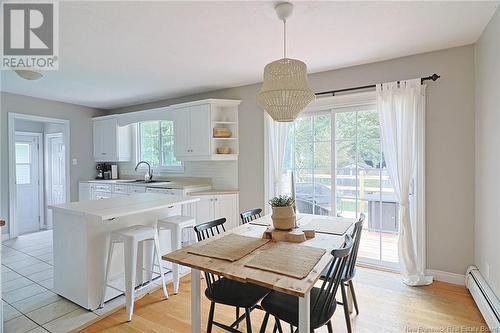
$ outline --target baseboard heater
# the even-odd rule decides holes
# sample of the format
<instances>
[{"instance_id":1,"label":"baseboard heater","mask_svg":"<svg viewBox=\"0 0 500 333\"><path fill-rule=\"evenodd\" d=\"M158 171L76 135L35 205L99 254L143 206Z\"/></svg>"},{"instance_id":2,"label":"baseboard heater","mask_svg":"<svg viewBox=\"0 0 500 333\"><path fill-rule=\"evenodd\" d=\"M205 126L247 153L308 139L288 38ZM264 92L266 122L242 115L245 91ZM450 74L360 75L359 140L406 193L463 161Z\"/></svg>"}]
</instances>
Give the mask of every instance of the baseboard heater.
<instances>
[{"instance_id":1,"label":"baseboard heater","mask_svg":"<svg viewBox=\"0 0 500 333\"><path fill-rule=\"evenodd\" d=\"M486 281L479 270L476 266L471 266L467 269L466 280L466 285L485 320L491 332L500 332L500 301Z\"/></svg>"}]
</instances>

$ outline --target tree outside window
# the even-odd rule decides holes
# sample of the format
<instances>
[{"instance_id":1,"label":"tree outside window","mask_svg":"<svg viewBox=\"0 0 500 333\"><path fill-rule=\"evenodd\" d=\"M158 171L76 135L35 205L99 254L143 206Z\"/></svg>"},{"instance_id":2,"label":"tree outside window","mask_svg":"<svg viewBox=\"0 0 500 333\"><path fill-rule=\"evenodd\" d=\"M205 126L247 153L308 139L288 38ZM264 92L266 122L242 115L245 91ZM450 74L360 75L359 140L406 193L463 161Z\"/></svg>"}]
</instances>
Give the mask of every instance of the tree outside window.
<instances>
[{"instance_id":1,"label":"tree outside window","mask_svg":"<svg viewBox=\"0 0 500 333\"><path fill-rule=\"evenodd\" d=\"M174 130L173 121L147 121L139 124L139 138L138 142L139 152L139 159L148 162L153 166L161 169L175 171L182 171L182 162L177 160L175 157L174 140Z\"/></svg>"}]
</instances>

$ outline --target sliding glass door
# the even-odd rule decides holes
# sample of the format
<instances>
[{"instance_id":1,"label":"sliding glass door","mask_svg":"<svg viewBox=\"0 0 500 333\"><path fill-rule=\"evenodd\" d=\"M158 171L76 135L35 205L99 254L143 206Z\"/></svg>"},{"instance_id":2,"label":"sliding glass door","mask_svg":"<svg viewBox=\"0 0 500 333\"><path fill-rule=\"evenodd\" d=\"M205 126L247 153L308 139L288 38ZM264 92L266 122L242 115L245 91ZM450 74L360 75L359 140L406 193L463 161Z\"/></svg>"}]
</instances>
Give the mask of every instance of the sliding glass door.
<instances>
[{"instance_id":1,"label":"sliding glass door","mask_svg":"<svg viewBox=\"0 0 500 333\"><path fill-rule=\"evenodd\" d=\"M360 260L372 264L387 267L397 268L398 206L390 180L387 173L381 144L378 115L373 104L358 105L312 113L306 113L295 121L290 130L285 168L295 171L295 180L297 207L300 213L358 218L362 212L366 217L359 253Z\"/></svg>"}]
</instances>

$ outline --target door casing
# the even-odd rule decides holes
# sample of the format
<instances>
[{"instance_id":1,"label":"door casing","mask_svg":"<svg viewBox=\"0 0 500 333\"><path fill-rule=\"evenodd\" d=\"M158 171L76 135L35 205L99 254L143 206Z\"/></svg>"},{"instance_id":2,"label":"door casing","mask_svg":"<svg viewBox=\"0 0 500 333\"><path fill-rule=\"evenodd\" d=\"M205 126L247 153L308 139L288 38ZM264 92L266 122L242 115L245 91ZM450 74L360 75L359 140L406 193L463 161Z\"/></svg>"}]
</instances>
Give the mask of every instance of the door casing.
<instances>
[{"instance_id":1,"label":"door casing","mask_svg":"<svg viewBox=\"0 0 500 333\"><path fill-rule=\"evenodd\" d=\"M65 150L65 163L66 185L66 201L70 203L70 124L69 120L31 115L27 114L8 112L8 127L9 171L9 209L8 220L9 238L12 239L18 237L18 231L16 221L17 194L15 180L15 120L17 119L34 121L38 122L59 124L63 126L63 132L66 149Z\"/></svg>"}]
</instances>

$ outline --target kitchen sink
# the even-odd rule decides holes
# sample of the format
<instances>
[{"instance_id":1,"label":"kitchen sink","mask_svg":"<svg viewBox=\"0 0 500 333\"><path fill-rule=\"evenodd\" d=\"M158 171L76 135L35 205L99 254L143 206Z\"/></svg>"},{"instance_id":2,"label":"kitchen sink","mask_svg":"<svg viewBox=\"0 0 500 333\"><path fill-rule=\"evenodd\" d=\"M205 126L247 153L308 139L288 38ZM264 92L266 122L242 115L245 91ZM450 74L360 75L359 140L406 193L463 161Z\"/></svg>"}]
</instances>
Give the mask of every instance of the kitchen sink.
<instances>
[{"instance_id":1,"label":"kitchen sink","mask_svg":"<svg viewBox=\"0 0 500 333\"><path fill-rule=\"evenodd\" d=\"M164 180L155 180L147 181L140 179L136 180L115 180L116 183L146 183L144 184L153 183L168 183L172 181Z\"/></svg>"},{"instance_id":2,"label":"kitchen sink","mask_svg":"<svg viewBox=\"0 0 500 333\"><path fill-rule=\"evenodd\" d=\"M148 181L142 180L135 180L131 182L138 183L147 183L145 184L154 183L167 183L171 181L161 180L152 180Z\"/></svg>"}]
</instances>

